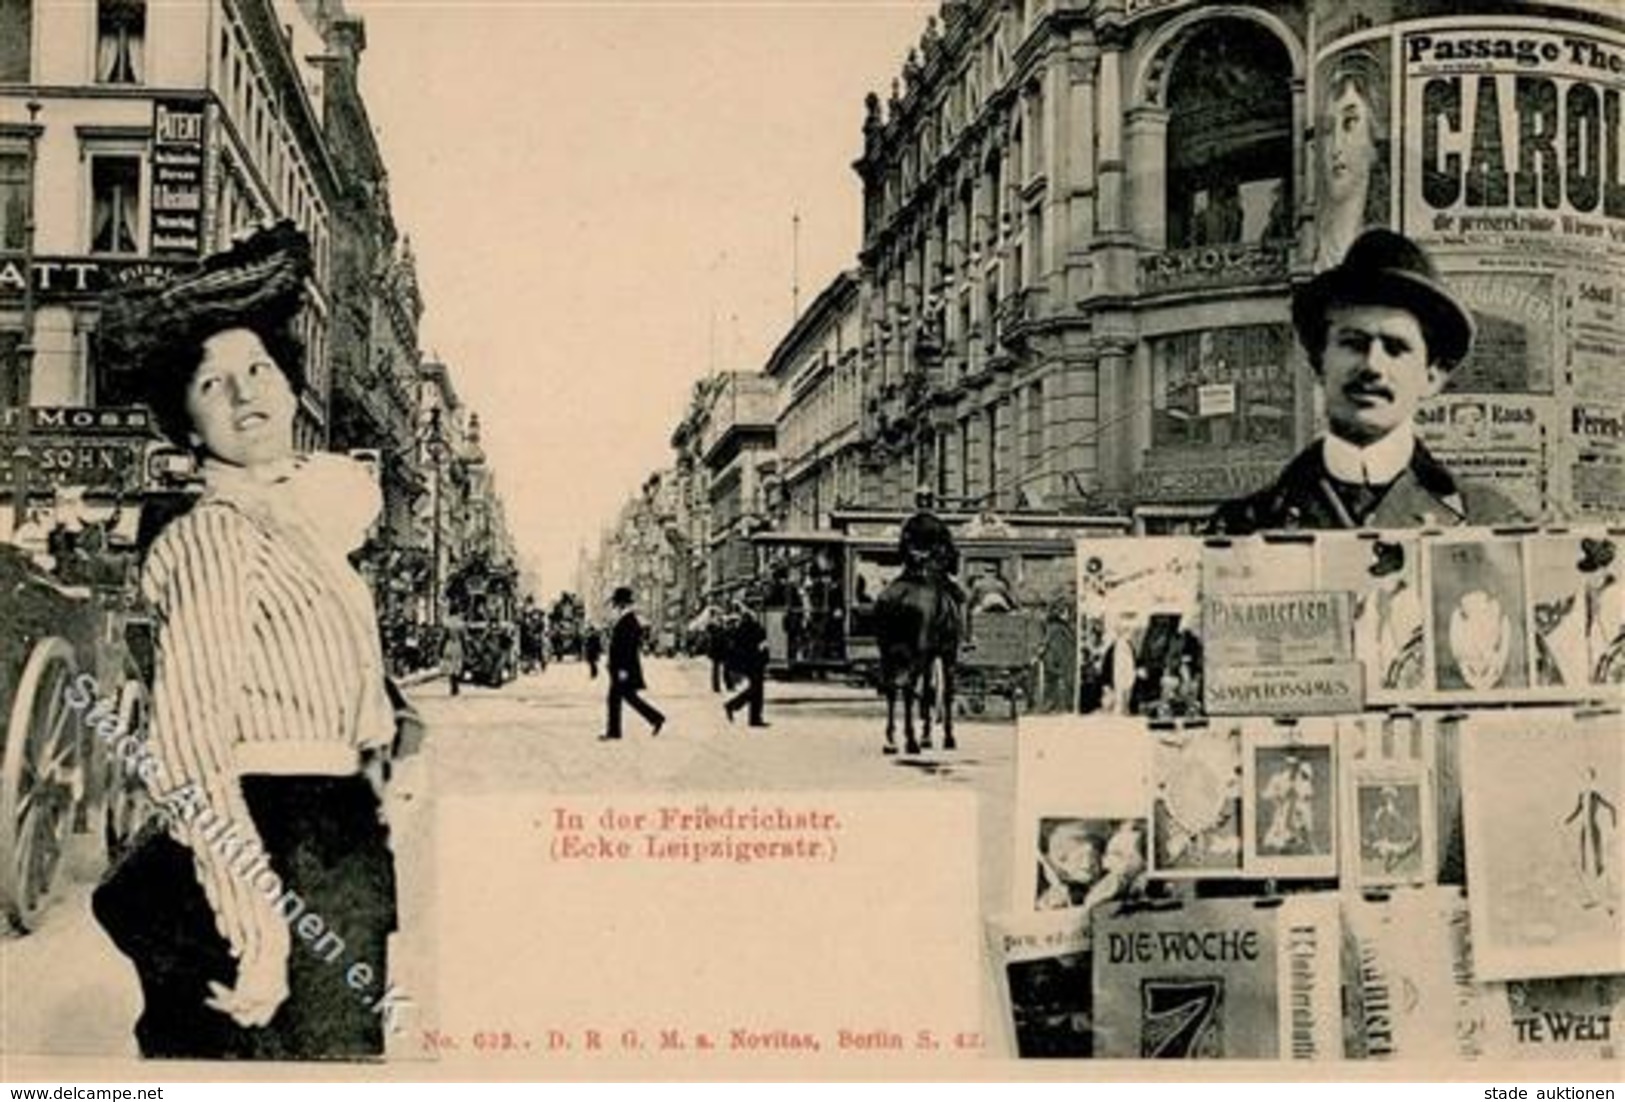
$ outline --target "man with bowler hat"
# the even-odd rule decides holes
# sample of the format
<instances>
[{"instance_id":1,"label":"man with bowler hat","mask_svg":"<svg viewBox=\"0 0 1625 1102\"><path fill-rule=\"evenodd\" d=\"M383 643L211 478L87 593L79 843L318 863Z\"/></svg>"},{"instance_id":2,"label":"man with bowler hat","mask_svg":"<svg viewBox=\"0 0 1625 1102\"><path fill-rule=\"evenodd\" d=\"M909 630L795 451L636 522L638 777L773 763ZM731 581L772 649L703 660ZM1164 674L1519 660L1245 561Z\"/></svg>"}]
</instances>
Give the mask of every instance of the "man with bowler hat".
<instances>
[{"instance_id":1,"label":"man with bowler hat","mask_svg":"<svg viewBox=\"0 0 1625 1102\"><path fill-rule=\"evenodd\" d=\"M1422 401L1442 392L1452 370L1468 356L1475 331L1471 313L1445 285L1424 248L1399 233L1375 228L1357 238L1339 265L1322 272L1293 294L1293 324L1324 392L1329 432L1292 460L1272 486L1221 506L1209 523L1211 534L1238 535L1277 529L1396 528L1514 523L1524 519L1510 501L1490 487L1459 487L1452 475L1415 437L1414 418Z\"/></svg>"},{"instance_id":2,"label":"man with bowler hat","mask_svg":"<svg viewBox=\"0 0 1625 1102\"><path fill-rule=\"evenodd\" d=\"M611 631L608 653L608 728L601 740L618 740L621 736L621 707L623 700L651 725L651 735L658 736L666 720L662 713L639 695L646 687L641 664L643 629L633 608L633 591L625 585L615 588L611 598L611 605L617 615Z\"/></svg>"}]
</instances>

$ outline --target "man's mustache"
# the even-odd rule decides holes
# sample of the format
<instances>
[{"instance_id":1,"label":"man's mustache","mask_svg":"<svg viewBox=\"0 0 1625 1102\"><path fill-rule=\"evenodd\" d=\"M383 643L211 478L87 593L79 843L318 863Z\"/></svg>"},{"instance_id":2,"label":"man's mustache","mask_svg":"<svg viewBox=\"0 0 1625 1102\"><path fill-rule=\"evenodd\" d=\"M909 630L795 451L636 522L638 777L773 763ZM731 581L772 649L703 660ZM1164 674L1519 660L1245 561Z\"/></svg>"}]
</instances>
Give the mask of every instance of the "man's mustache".
<instances>
[{"instance_id":1,"label":"man's mustache","mask_svg":"<svg viewBox=\"0 0 1625 1102\"><path fill-rule=\"evenodd\" d=\"M1390 401L1396 400L1394 392L1376 377L1365 376L1351 380L1342 388L1344 393L1351 396L1355 394L1378 395Z\"/></svg>"}]
</instances>

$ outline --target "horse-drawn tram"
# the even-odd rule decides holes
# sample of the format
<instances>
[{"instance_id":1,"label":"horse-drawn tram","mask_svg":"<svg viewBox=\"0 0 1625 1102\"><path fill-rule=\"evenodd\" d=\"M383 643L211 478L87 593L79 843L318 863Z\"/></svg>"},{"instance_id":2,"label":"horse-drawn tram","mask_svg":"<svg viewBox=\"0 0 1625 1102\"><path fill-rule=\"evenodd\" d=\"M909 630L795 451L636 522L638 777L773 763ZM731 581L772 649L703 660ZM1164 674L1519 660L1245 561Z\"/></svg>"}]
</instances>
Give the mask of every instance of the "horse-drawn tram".
<instances>
[{"instance_id":1,"label":"horse-drawn tram","mask_svg":"<svg viewBox=\"0 0 1625 1102\"><path fill-rule=\"evenodd\" d=\"M446 596L449 615L463 626L467 676L472 682L489 687L500 687L517 676L520 670L519 590L517 571L511 564L493 561L482 552L473 556L458 568L447 583Z\"/></svg>"},{"instance_id":2,"label":"horse-drawn tram","mask_svg":"<svg viewBox=\"0 0 1625 1102\"><path fill-rule=\"evenodd\" d=\"M1010 710L1064 710L1071 688L1072 636L1076 602L1074 549L1077 538L1128 534L1133 528L1130 518L1041 514L941 513L940 518L949 525L960 554L959 583L964 592L964 625L956 663L959 695L971 713L985 712L988 697L1004 698ZM834 512L830 529L802 532L765 532L753 537L770 651L770 673L782 677L840 674L873 683L881 660L875 620L875 600L903 570L897 540L907 513L863 510Z\"/></svg>"},{"instance_id":3,"label":"horse-drawn tram","mask_svg":"<svg viewBox=\"0 0 1625 1102\"><path fill-rule=\"evenodd\" d=\"M89 425L66 425L38 406L27 456L29 492L20 519L8 501L0 527L0 715L5 722L0 750L0 921L24 932L34 929L49 903L74 834L112 859L137 829L147 806L136 769L145 732L153 661L153 626L138 597L137 574L143 549L165 518L185 507L190 462L153 436L144 410L98 409ZM11 499L17 436L9 423L0 428L0 490Z\"/></svg>"}]
</instances>

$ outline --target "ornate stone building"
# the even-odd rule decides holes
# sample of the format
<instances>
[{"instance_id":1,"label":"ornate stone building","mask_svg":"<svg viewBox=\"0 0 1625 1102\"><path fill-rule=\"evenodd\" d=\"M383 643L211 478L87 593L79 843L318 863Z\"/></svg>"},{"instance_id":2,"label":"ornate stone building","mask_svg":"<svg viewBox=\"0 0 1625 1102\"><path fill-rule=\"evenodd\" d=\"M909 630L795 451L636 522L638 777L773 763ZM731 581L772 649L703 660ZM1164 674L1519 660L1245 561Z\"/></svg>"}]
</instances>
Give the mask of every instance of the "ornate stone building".
<instances>
[{"instance_id":1,"label":"ornate stone building","mask_svg":"<svg viewBox=\"0 0 1625 1102\"><path fill-rule=\"evenodd\" d=\"M789 530L805 530L827 527L831 510L858 502L860 474L857 458L861 420L862 363L859 336L861 316L861 286L856 273L844 272L837 275L794 324L769 359L764 372L775 384L779 401L776 423L777 479L766 503L777 527Z\"/></svg>"},{"instance_id":2,"label":"ornate stone building","mask_svg":"<svg viewBox=\"0 0 1625 1102\"><path fill-rule=\"evenodd\" d=\"M172 267L226 247L235 235L263 220L290 217L311 237L316 268L301 321L309 382L295 430L301 448L326 443L331 367L327 340L333 303L331 221L337 179L323 133L323 44L311 12L291 0L216 0L191 5L109 0L69 4L8 0L0 5L0 405L57 408L129 407L140 389L119 364L102 362L95 339L98 293L113 284L162 280ZM105 469L38 470L28 476L36 491L62 479L104 481ZM139 485L142 471L117 472L127 491ZM34 316L25 324L23 287L31 287ZM98 443L86 441L79 453L100 456ZM27 234L24 214L31 204L35 232Z\"/></svg>"},{"instance_id":3,"label":"ornate stone building","mask_svg":"<svg viewBox=\"0 0 1625 1102\"><path fill-rule=\"evenodd\" d=\"M915 485L929 484L950 508L1133 510L1151 531L1178 527L1265 480L1318 431L1318 394L1289 327L1289 294L1367 225L1388 224L1428 240L1490 335L1455 383L1485 419L1504 418L1499 440L1448 431L1453 405L1437 403L1428 437L1468 473L1516 489L1533 512L1599 514L1619 500L1623 457L1609 441L1621 399L1597 367L1578 390L1552 366L1592 346L1573 319L1548 343L1562 301L1611 295L1609 231L1623 227L1605 197L1622 186L1617 172L1620 33L1618 6L1580 0L1532 17L1518 5L1439 3L1197 3L1192 0L945 0L885 98L869 98L857 170L864 183L862 335L866 504L907 508ZM1617 326L1598 315L1606 349L1620 350ZM1562 452L1577 426L1586 429L1586 454ZM1472 66L1479 44L1503 62Z\"/></svg>"}]
</instances>

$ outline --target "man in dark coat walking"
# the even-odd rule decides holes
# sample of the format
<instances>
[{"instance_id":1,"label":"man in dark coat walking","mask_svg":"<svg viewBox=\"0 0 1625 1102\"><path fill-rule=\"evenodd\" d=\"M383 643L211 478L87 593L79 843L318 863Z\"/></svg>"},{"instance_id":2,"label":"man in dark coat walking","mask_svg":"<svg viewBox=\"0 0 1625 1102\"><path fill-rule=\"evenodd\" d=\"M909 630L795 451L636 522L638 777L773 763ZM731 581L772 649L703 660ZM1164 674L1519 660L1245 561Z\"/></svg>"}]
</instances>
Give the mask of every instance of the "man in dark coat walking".
<instances>
[{"instance_id":1,"label":"man in dark coat walking","mask_svg":"<svg viewBox=\"0 0 1625 1102\"><path fill-rule=\"evenodd\" d=\"M1393 231L1375 229L1357 238L1339 265L1320 274L1294 293L1293 324L1325 394L1329 433L1292 460L1272 486L1221 506L1209 523L1210 534L1239 535L1281 529L1394 528L1517 523L1526 520L1509 500L1489 487L1459 487L1449 471L1415 438L1414 419L1421 402L1443 391L1451 371L1469 355L1475 330L1471 313L1444 284L1431 258L1417 243Z\"/></svg>"},{"instance_id":2,"label":"man in dark coat walking","mask_svg":"<svg viewBox=\"0 0 1625 1102\"><path fill-rule=\"evenodd\" d=\"M732 635L733 666L746 680L746 686L725 703L725 713L730 724L737 710L748 707L748 722L750 727L763 728L770 726L763 717L766 669L768 661L766 630L748 604L741 601Z\"/></svg>"},{"instance_id":3,"label":"man in dark coat walking","mask_svg":"<svg viewBox=\"0 0 1625 1102\"><path fill-rule=\"evenodd\" d=\"M596 679L598 672L598 665L602 655L603 645L600 633L596 626L588 625L585 630L581 647L583 657L588 665L590 678Z\"/></svg>"},{"instance_id":4,"label":"man in dark coat walking","mask_svg":"<svg viewBox=\"0 0 1625 1102\"><path fill-rule=\"evenodd\" d=\"M633 608L633 592L629 587L619 586L612 595L611 604L617 615L611 633L608 654L608 728L601 740L616 740L622 736L621 707L623 700L651 725L651 735L658 736L666 720L665 715L639 695L646 687L641 664L643 629Z\"/></svg>"}]
</instances>

